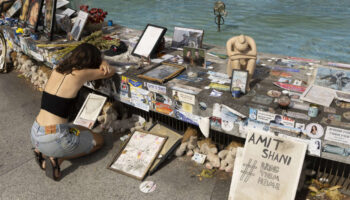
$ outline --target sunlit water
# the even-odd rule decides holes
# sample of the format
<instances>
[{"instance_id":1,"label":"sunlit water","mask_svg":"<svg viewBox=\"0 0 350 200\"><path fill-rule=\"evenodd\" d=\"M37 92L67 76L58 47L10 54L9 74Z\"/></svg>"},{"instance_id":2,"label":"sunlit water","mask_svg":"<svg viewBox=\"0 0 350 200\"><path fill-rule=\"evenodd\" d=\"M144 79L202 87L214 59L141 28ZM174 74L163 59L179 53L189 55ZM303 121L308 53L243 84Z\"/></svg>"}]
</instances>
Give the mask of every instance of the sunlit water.
<instances>
[{"instance_id":1,"label":"sunlit water","mask_svg":"<svg viewBox=\"0 0 350 200\"><path fill-rule=\"evenodd\" d=\"M225 18L225 23L222 27L221 32L217 32L217 27L214 21L213 6L215 1L211 0L84 0L81 1L90 5L90 7L96 7L101 8L109 12L107 19L111 19L115 23L141 30L149 23L162 26L168 28L167 35L172 36L174 26L203 29L205 33L203 42L209 44L224 46L229 38L242 33L250 36L254 38L257 44L258 51L268 53L350 63L350 0L230 0L224 1L228 14Z\"/></svg>"}]
</instances>

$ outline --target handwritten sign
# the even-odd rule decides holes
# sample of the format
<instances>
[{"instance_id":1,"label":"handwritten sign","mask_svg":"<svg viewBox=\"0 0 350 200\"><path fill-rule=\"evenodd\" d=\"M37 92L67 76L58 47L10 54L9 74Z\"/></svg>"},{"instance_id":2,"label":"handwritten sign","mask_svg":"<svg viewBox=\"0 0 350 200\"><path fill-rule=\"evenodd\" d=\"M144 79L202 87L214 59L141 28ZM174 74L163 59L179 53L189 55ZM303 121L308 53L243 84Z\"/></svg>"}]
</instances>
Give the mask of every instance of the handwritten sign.
<instances>
[{"instance_id":1,"label":"handwritten sign","mask_svg":"<svg viewBox=\"0 0 350 200\"><path fill-rule=\"evenodd\" d=\"M287 200L294 200L304 159L307 146L307 144L292 140L287 138L283 138L264 133L250 132L247 137L244 149L244 155L240 167L234 169L239 171L238 175L234 176L233 179L237 179L233 193L230 193L230 200L240 200L244 199L249 200L278 200L282 199Z\"/></svg>"}]
</instances>

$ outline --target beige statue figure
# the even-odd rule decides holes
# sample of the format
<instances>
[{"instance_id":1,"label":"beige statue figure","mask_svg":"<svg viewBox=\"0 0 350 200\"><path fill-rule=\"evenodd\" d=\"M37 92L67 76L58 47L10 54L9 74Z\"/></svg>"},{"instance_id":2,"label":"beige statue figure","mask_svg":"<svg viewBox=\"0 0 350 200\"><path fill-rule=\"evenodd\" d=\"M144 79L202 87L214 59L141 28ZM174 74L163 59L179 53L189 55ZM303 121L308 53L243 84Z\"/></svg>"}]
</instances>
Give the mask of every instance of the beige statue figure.
<instances>
[{"instance_id":1,"label":"beige statue figure","mask_svg":"<svg viewBox=\"0 0 350 200\"><path fill-rule=\"evenodd\" d=\"M232 74L232 70L235 69L247 70L249 74L248 80L248 84L254 73L255 68L256 66L257 52L256 45L254 39L248 36L243 35L239 35L239 36L232 37L232 38L228 40L226 46L229 59L227 67L227 73L231 78ZM247 89L249 90L249 83Z\"/></svg>"}]
</instances>

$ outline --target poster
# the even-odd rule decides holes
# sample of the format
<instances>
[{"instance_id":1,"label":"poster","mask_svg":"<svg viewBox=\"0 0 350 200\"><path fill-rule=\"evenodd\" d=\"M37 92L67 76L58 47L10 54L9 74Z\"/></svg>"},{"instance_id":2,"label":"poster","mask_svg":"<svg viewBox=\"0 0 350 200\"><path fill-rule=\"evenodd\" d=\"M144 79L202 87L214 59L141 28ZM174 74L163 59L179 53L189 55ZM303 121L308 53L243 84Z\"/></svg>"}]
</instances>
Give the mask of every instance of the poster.
<instances>
[{"instance_id":1,"label":"poster","mask_svg":"<svg viewBox=\"0 0 350 200\"><path fill-rule=\"evenodd\" d=\"M272 113L259 110L258 109L256 117L257 121L259 121L265 123L272 123L276 124L290 127L294 127L295 120L292 119L285 116L279 115Z\"/></svg>"},{"instance_id":2,"label":"poster","mask_svg":"<svg viewBox=\"0 0 350 200\"><path fill-rule=\"evenodd\" d=\"M248 133L245 145L243 157L238 173L236 168L233 173L234 174L232 182L237 181L233 188L230 188L235 192L230 192L230 200L248 200L252 199L267 200L280 200L282 196L284 200L294 200L302 168L307 147L307 144L289 139L278 137L273 135L256 132Z\"/></svg>"}]
</instances>

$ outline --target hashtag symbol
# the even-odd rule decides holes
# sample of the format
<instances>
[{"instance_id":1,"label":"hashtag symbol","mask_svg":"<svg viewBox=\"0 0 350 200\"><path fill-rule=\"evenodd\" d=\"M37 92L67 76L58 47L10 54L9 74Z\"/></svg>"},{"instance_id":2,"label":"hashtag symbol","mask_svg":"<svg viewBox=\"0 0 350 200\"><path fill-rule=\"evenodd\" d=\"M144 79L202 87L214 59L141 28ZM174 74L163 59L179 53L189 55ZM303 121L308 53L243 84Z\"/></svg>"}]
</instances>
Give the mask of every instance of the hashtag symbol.
<instances>
[{"instance_id":1,"label":"hashtag symbol","mask_svg":"<svg viewBox=\"0 0 350 200\"><path fill-rule=\"evenodd\" d=\"M244 170L241 171L242 175L241 174L240 180L246 182L244 183L248 182L249 178L253 175L254 175L253 171L258 168L256 166L257 161L255 159L252 165L251 162L252 164L252 159L251 159L248 161L249 162L242 165L245 166Z\"/></svg>"}]
</instances>

